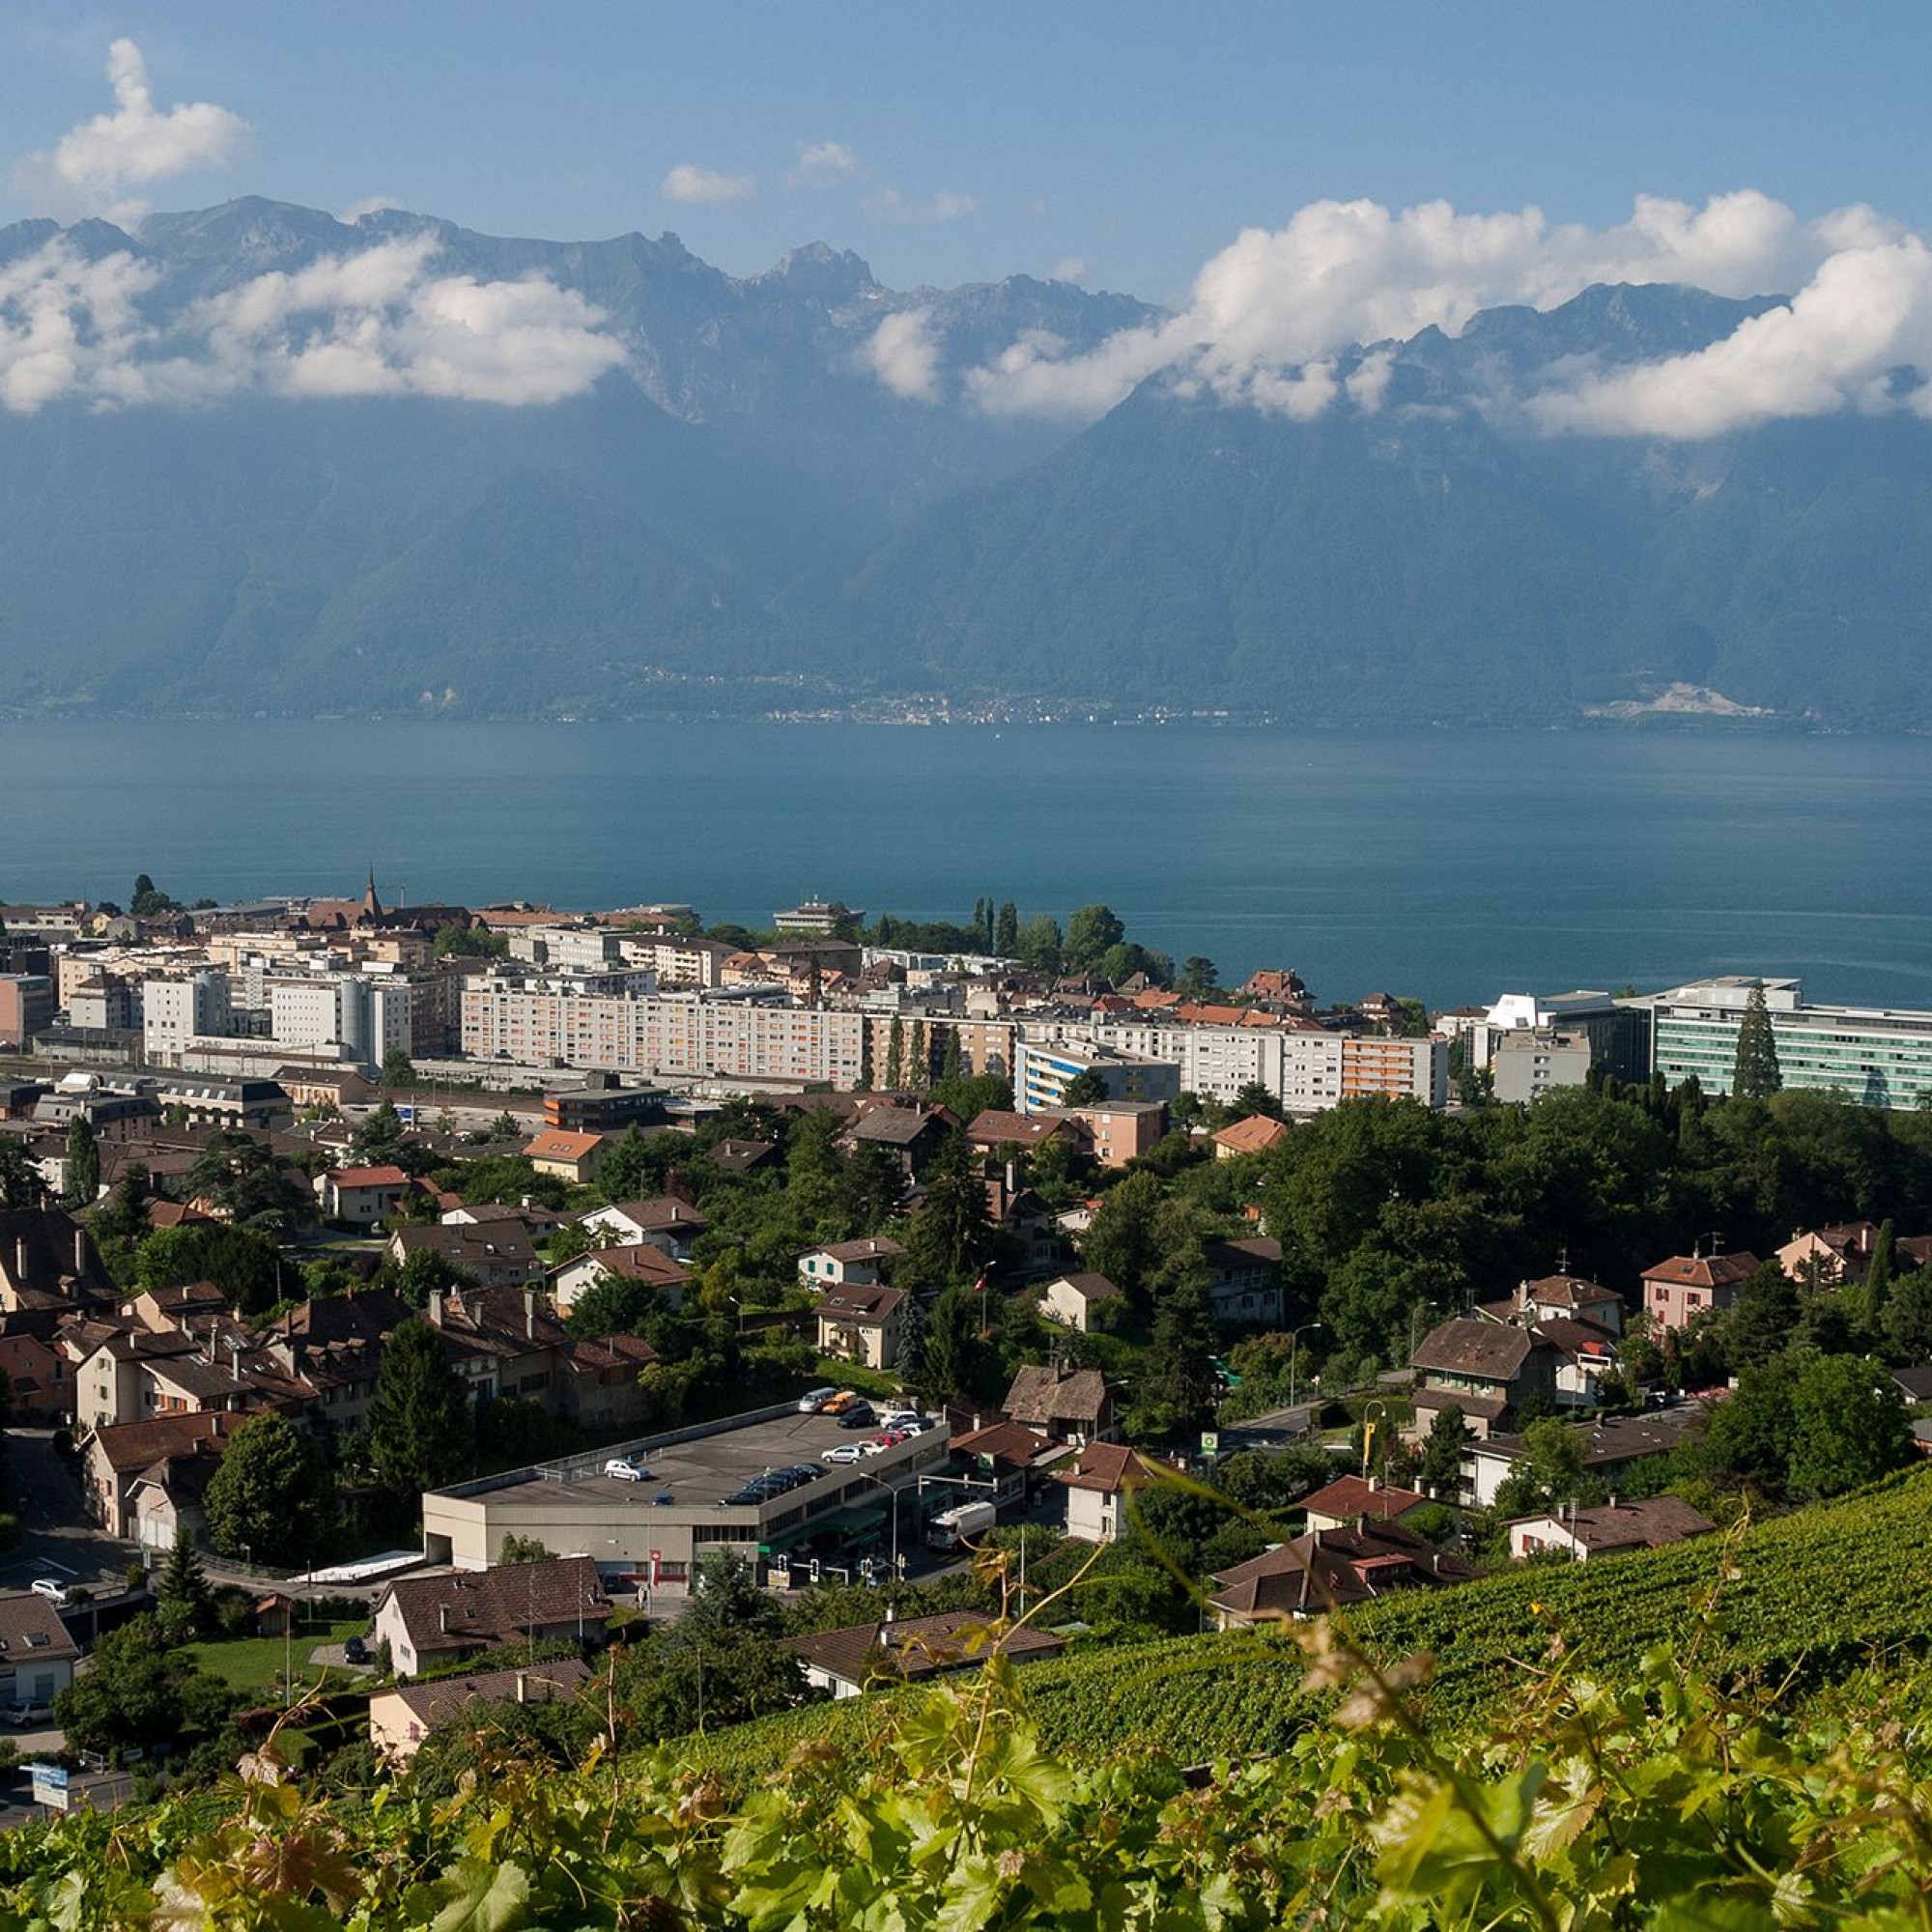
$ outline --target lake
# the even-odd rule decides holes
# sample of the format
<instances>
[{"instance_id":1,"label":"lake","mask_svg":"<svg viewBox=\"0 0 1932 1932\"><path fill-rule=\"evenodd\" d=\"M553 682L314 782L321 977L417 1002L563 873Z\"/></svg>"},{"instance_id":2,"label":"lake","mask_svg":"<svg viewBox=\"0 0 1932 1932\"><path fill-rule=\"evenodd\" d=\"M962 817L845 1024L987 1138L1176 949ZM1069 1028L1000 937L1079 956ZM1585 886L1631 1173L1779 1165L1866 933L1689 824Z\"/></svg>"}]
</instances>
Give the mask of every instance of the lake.
<instances>
[{"instance_id":1,"label":"lake","mask_svg":"<svg viewBox=\"0 0 1932 1932\"><path fill-rule=\"evenodd\" d=\"M978 896L1014 899L1024 915L1105 900L1144 945L1211 957L1231 983L1260 966L1295 967L1323 1003L1383 990L1456 1005L1512 990L1668 985L1719 971L1802 975L1816 1000L1932 1007L1932 797L1924 740L1739 735L1704 730L1319 734L1207 727L889 726L841 724L603 724L98 720L0 724L8 807L0 897L127 897L139 870L181 897L358 894L371 866L384 896L469 903L519 896L575 909L668 899L754 925L802 896L836 896L875 913L964 920Z\"/></svg>"}]
</instances>

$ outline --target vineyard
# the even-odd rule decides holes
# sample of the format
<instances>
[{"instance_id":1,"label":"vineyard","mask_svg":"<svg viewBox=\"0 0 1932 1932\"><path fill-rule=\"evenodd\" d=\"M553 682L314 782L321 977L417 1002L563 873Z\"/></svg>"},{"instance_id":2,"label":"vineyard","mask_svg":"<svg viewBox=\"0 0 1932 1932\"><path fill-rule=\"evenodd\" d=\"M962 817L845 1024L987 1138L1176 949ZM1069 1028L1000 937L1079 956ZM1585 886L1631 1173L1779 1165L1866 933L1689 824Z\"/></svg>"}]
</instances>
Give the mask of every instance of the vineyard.
<instances>
[{"instance_id":1,"label":"vineyard","mask_svg":"<svg viewBox=\"0 0 1932 1932\"><path fill-rule=\"evenodd\" d=\"M1841 1678L1866 1660L1932 1646L1932 1470L1910 1472L1851 1497L1675 1548L1576 1565L1534 1567L1443 1592L1406 1592L1351 1615L1353 1637L1387 1662L1426 1652L1436 1662L1426 1708L1442 1730L1489 1719L1499 1702L1546 1665L1555 1642L1571 1667L1604 1678L1627 1677L1658 1644L1711 1671L1813 1688ZM1146 1746L1190 1763L1286 1750L1320 1713L1300 1689L1306 1662L1290 1635L1256 1631L1089 1651L1027 1667L1019 1680L1029 1714L1046 1747L1077 1759ZM900 1692L788 1713L683 1747L732 1781L764 1776L808 1738L867 1748L894 1723Z\"/></svg>"}]
</instances>

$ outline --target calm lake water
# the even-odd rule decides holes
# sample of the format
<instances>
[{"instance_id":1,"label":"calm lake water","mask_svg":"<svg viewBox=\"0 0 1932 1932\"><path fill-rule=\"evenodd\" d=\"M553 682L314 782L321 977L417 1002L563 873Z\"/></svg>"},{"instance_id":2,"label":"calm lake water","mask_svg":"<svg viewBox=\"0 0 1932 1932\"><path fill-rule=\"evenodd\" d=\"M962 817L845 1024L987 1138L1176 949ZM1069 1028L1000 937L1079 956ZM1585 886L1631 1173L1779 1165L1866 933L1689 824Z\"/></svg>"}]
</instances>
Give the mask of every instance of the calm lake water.
<instances>
[{"instance_id":1,"label":"calm lake water","mask_svg":"<svg viewBox=\"0 0 1932 1932\"><path fill-rule=\"evenodd\" d=\"M1740 736L1696 731L1319 734L1182 727L1104 727L95 722L0 724L7 815L0 850L0 897L125 897L142 869L181 897L357 892L371 865L384 895L471 903L520 896L572 908L685 899L710 917L765 924L773 909L810 895L912 917L963 918L982 894L1058 915L1093 899L1111 903L1143 944L1210 956L1231 980L1260 966L1294 966L1323 1002L1379 989L1455 1004L1517 990L1667 985L1720 970L1803 975L1813 998L1932 1007L1932 797L1925 741Z\"/></svg>"}]
</instances>

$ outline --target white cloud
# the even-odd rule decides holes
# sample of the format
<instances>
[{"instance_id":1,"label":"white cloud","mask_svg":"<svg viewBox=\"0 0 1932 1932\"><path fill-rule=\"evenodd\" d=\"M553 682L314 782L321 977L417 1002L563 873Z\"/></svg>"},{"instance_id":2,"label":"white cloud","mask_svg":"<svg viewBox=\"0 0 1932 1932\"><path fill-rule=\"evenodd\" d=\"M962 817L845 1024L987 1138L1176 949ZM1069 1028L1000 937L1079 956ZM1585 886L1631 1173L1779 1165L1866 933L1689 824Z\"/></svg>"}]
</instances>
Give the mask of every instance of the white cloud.
<instances>
[{"instance_id":1,"label":"white cloud","mask_svg":"<svg viewBox=\"0 0 1932 1932\"><path fill-rule=\"evenodd\" d=\"M1077 256L1066 256L1056 263L1049 272L1049 280L1077 285L1084 282L1089 272L1089 265L1085 259Z\"/></svg>"},{"instance_id":2,"label":"white cloud","mask_svg":"<svg viewBox=\"0 0 1932 1932\"><path fill-rule=\"evenodd\" d=\"M1596 283L1683 283L1733 298L1802 289L1799 298L1700 355L1624 372L1573 371L1563 386L1533 400L1530 418L1542 427L1704 436L1717 428L1832 408L1926 407L1909 384L1902 403L1892 372L1904 361L1932 371L1925 245L1867 206L1845 207L1809 221L1753 189L1692 203L1638 196L1628 220L1604 228L1550 223L1539 209L1466 214L1440 201L1395 212L1372 202L1314 202L1277 230L1248 229L1202 268L1181 314L1117 334L1081 355L1050 341L1023 338L966 379L967 393L985 411L1088 416L1103 412L1160 370L1229 401L1297 415L1344 402L1368 412L1380 408L1394 364L1387 355L1372 355L1339 382L1332 358L1349 347L1405 340L1433 325L1454 335L1481 309L1511 303L1549 309Z\"/></svg>"},{"instance_id":3,"label":"white cloud","mask_svg":"<svg viewBox=\"0 0 1932 1932\"><path fill-rule=\"evenodd\" d=\"M890 392L902 398L931 403L939 400L938 366L940 344L930 330L931 309L922 308L896 312L884 318L860 351L860 359Z\"/></svg>"},{"instance_id":4,"label":"white cloud","mask_svg":"<svg viewBox=\"0 0 1932 1932\"><path fill-rule=\"evenodd\" d=\"M926 223L955 220L976 213L980 204L974 196L944 189L926 199L909 197L895 186L883 185L862 204L867 212L878 218L904 223Z\"/></svg>"},{"instance_id":5,"label":"white cloud","mask_svg":"<svg viewBox=\"0 0 1932 1932\"><path fill-rule=\"evenodd\" d=\"M360 198L342 211L336 218L346 225L354 225L372 214L401 209L402 204L392 197L382 194L374 194Z\"/></svg>"},{"instance_id":6,"label":"white cloud","mask_svg":"<svg viewBox=\"0 0 1932 1932\"><path fill-rule=\"evenodd\" d=\"M1701 351L1583 380L1572 388L1551 390L1529 400L1530 418L1548 430L1695 440L1782 419L1855 410L1874 412L1902 408L1932 417L1923 375L1932 371L1932 251L1916 236L1833 253L1793 300L1744 321L1730 335ZM1921 372L1918 381L1900 384L1896 373L1907 367Z\"/></svg>"},{"instance_id":7,"label":"white cloud","mask_svg":"<svg viewBox=\"0 0 1932 1932\"><path fill-rule=\"evenodd\" d=\"M498 282L435 272L436 244L424 237L393 240L297 270L264 273L195 305L162 331L143 317L137 303L156 279L155 270L125 250L87 263L61 238L0 271L0 408L22 414L63 400L107 406L205 401L249 391L283 396L420 394L513 406L554 403L581 393L626 359L624 346L603 329L608 317L579 295L539 277Z\"/></svg>"},{"instance_id":8,"label":"white cloud","mask_svg":"<svg viewBox=\"0 0 1932 1932\"><path fill-rule=\"evenodd\" d=\"M827 139L815 142L799 142L797 167L784 177L786 186L795 188L830 185L862 173L858 157L851 148L835 140Z\"/></svg>"},{"instance_id":9,"label":"white cloud","mask_svg":"<svg viewBox=\"0 0 1932 1932\"><path fill-rule=\"evenodd\" d=\"M756 185L754 177L726 175L693 164L681 164L670 169L663 182L661 191L666 199L682 204L705 204L725 203L745 199L753 193Z\"/></svg>"},{"instance_id":10,"label":"white cloud","mask_svg":"<svg viewBox=\"0 0 1932 1932\"><path fill-rule=\"evenodd\" d=\"M144 211L146 203L125 197L125 189L197 170L224 165L242 152L250 137L249 124L229 109L205 101L182 103L163 111L155 106L145 61L134 41L119 38L110 46L105 69L117 107L70 128L52 150L27 156L16 171L22 182L75 195L91 210L128 218Z\"/></svg>"}]
</instances>

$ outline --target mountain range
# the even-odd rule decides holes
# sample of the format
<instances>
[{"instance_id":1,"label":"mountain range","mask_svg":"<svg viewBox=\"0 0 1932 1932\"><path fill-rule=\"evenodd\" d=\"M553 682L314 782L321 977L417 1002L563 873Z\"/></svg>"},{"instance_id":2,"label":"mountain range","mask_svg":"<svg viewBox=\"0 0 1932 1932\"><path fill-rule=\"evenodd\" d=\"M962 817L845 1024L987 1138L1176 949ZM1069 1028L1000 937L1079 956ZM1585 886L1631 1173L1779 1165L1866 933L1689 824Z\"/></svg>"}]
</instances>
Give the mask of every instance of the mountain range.
<instances>
[{"instance_id":1,"label":"mountain range","mask_svg":"<svg viewBox=\"0 0 1932 1932\"><path fill-rule=\"evenodd\" d=\"M1025 277L951 290L886 290L858 256L813 243L753 278L726 276L667 236L571 244L494 238L394 210L346 223L315 211L251 200L120 228L28 221L0 232L0 701L7 710L606 716L792 713L936 702L1069 712L1206 711L1320 724L1542 723L1685 708L1843 727L1932 725L1932 466L1920 419L1837 412L1697 440L1546 433L1520 401L1578 366L1602 371L1697 352L1770 306L1668 286L1595 287L1553 310L1490 309L1460 330L1347 349L1321 370L1333 407L1266 409L1165 367L1092 421L996 406L984 379L1019 347L1070 364L1165 318L1145 302ZM61 290L73 325L37 342L28 301Z\"/></svg>"}]
</instances>

